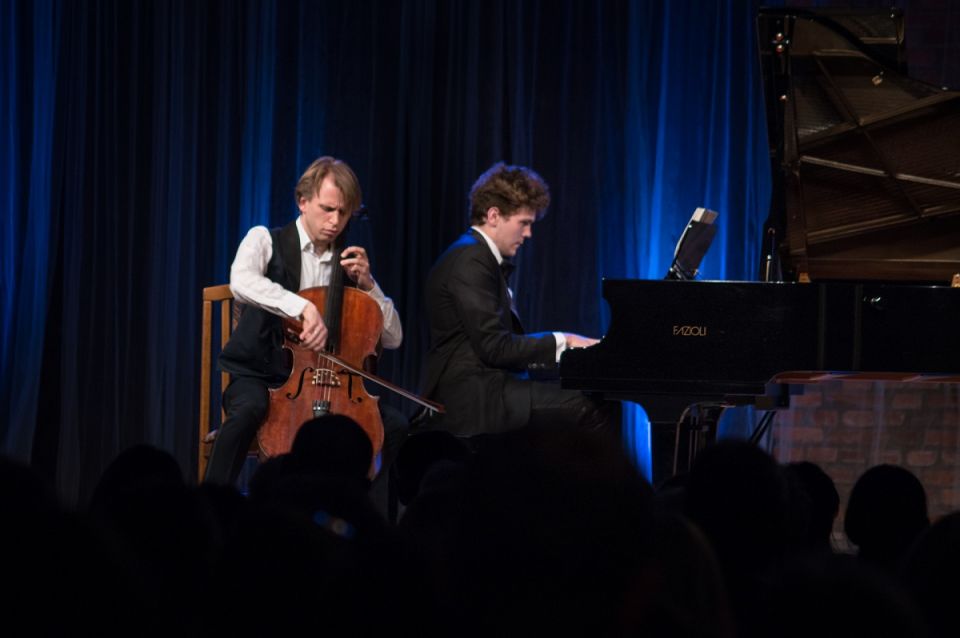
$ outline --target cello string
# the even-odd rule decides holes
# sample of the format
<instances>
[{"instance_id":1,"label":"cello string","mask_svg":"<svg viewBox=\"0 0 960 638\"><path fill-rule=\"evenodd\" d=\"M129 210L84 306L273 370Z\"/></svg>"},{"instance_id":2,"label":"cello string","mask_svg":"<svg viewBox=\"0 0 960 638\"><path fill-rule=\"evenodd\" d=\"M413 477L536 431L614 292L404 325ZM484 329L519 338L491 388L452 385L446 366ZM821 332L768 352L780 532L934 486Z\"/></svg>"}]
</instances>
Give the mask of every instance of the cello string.
<instances>
[{"instance_id":1,"label":"cello string","mask_svg":"<svg viewBox=\"0 0 960 638\"><path fill-rule=\"evenodd\" d=\"M318 352L317 355L318 361L317 366L319 375L319 381L322 385L320 393L321 401L326 402L330 402L332 397L331 390L329 383L330 377L328 361L323 352Z\"/></svg>"},{"instance_id":2,"label":"cello string","mask_svg":"<svg viewBox=\"0 0 960 638\"><path fill-rule=\"evenodd\" d=\"M317 393L318 401L324 402L330 400L329 389L326 383L327 376L326 361L322 352L316 352L317 361L316 365L317 375L317 385L318 383Z\"/></svg>"}]
</instances>

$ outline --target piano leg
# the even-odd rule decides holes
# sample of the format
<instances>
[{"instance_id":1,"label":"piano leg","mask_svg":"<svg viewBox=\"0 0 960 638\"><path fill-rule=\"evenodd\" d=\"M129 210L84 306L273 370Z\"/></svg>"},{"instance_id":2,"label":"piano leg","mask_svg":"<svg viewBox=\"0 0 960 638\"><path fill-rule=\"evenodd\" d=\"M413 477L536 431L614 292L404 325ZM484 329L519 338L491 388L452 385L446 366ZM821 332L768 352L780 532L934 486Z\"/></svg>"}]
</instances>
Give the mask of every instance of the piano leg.
<instances>
[{"instance_id":1,"label":"piano leg","mask_svg":"<svg viewBox=\"0 0 960 638\"><path fill-rule=\"evenodd\" d=\"M656 488L672 477L688 472L699 452L716 440L717 423L728 404L717 402L690 402L690 397L663 396L650 397L641 403L650 422L653 484Z\"/></svg>"},{"instance_id":2,"label":"piano leg","mask_svg":"<svg viewBox=\"0 0 960 638\"><path fill-rule=\"evenodd\" d=\"M716 441L717 425L719 420L727 406L723 404L706 404L692 404L678 422L675 428L675 438L673 475L689 472L698 454L707 446Z\"/></svg>"}]
</instances>

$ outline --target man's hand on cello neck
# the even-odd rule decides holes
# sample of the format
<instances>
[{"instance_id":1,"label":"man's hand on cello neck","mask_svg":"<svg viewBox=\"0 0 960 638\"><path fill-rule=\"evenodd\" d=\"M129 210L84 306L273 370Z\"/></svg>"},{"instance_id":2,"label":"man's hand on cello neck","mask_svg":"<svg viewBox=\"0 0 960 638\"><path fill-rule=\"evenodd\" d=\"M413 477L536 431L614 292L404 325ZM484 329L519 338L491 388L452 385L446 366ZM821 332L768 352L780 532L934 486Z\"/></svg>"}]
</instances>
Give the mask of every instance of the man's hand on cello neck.
<instances>
[{"instance_id":1,"label":"man's hand on cello neck","mask_svg":"<svg viewBox=\"0 0 960 638\"><path fill-rule=\"evenodd\" d=\"M365 249L358 246L350 246L343 250L340 255L340 263L349 278L355 282L360 290L367 292L373 289L375 282L372 275L369 259Z\"/></svg>"}]
</instances>

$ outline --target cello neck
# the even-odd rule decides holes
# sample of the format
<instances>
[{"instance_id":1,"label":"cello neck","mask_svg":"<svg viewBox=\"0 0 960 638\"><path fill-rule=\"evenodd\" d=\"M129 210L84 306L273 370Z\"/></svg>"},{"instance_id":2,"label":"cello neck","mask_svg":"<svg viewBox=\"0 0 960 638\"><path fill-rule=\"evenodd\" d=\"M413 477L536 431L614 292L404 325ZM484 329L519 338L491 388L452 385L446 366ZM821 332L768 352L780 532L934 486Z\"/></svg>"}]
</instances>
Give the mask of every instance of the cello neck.
<instances>
[{"instance_id":1,"label":"cello neck","mask_svg":"<svg viewBox=\"0 0 960 638\"><path fill-rule=\"evenodd\" d=\"M343 268L340 264L340 253L343 247L339 241L335 241L331 246L333 254L331 268L331 277L327 292L323 318L328 330L328 334L325 351L332 354L340 353L340 337L343 312L344 282L345 273Z\"/></svg>"}]
</instances>

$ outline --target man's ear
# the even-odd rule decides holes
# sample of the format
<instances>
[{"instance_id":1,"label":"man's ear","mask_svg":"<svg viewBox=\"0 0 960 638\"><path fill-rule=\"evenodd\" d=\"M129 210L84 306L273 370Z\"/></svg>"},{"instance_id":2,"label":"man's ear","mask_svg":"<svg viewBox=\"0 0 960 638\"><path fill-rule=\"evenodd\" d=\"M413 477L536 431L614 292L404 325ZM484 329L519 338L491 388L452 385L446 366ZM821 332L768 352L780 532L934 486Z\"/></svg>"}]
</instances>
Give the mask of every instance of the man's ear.
<instances>
[{"instance_id":1,"label":"man's ear","mask_svg":"<svg viewBox=\"0 0 960 638\"><path fill-rule=\"evenodd\" d=\"M486 224L492 226L496 226L501 218L499 207L493 206L487 209L485 217Z\"/></svg>"}]
</instances>

